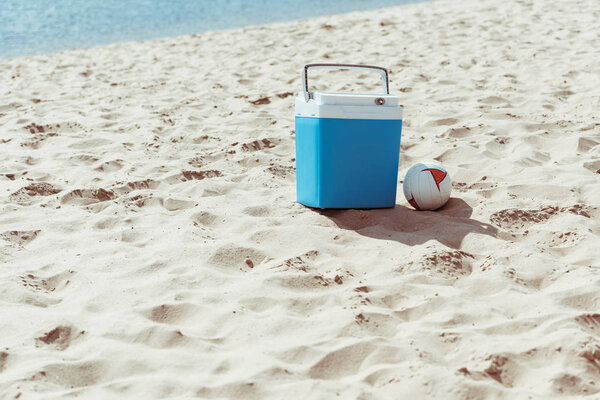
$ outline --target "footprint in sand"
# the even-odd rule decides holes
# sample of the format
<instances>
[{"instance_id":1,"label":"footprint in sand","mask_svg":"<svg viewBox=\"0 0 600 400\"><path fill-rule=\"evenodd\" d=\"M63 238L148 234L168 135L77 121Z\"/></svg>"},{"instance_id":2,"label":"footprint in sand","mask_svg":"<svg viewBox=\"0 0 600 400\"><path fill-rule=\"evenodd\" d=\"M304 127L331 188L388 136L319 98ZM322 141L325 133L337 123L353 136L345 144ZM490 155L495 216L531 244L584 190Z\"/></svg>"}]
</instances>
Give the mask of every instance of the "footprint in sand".
<instances>
[{"instance_id":1,"label":"footprint in sand","mask_svg":"<svg viewBox=\"0 0 600 400\"><path fill-rule=\"evenodd\" d=\"M180 182L185 182L195 180L201 180L222 177L223 175L221 171L217 170L201 170L197 171L193 170L184 170L180 173L167 177L163 181L169 184L176 184Z\"/></svg>"},{"instance_id":2,"label":"footprint in sand","mask_svg":"<svg viewBox=\"0 0 600 400\"><path fill-rule=\"evenodd\" d=\"M242 148L243 151L249 152L262 150L268 148L274 148L275 144L270 140L265 138L266 139L257 140L248 143L242 144L241 148Z\"/></svg>"},{"instance_id":3,"label":"footprint in sand","mask_svg":"<svg viewBox=\"0 0 600 400\"><path fill-rule=\"evenodd\" d=\"M464 125L457 128L450 128L440 135L438 137L448 137L455 138L459 139L471 136L476 137L487 135L495 135L495 131L492 127L488 125L478 124L479 125L469 126Z\"/></svg>"},{"instance_id":4,"label":"footprint in sand","mask_svg":"<svg viewBox=\"0 0 600 400\"><path fill-rule=\"evenodd\" d=\"M457 250L453 251L441 250L430 251L422 256L418 262L410 262L399 270L400 272L406 270L411 271L428 272L440 276L453 279L457 279L469 276L472 272L472 265L475 259L473 255L463 251Z\"/></svg>"},{"instance_id":5,"label":"footprint in sand","mask_svg":"<svg viewBox=\"0 0 600 400\"><path fill-rule=\"evenodd\" d=\"M141 180L128 182L117 185L114 186L112 190L117 193L122 194L126 194L130 193L134 191L151 189L155 189L160 186L160 182L156 181L152 179Z\"/></svg>"},{"instance_id":6,"label":"footprint in sand","mask_svg":"<svg viewBox=\"0 0 600 400\"><path fill-rule=\"evenodd\" d=\"M477 101L484 104L493 105L499 105L501 104L506 106L510 106L510 102L504 98L497 96L491 96L481 99Z\"/></svg>"},{"instance_id":7,"label":"footprint in sand","mask_svg":"<svg viewBox=\"0 0 600 400\"><path fill-rule=\"evenodd\" d=\"M448 149L433 158L438 161L443 163L460 164L465 162L465 160L471 160L476 159L481 156L481 150L471 146L465 145L461 145L461 146L453 148Z\"/></svg>"},{"instance_id":8,"label":"footprint in sand","mask_svg":"<svg viewBox=\"0 0 600 400\"><path fill-rule=\"evenodd\" d=\"M512 231L517 231L522 230L536 223L545 221L552 217L558 211L558 207L544 207L544 208L537 210L508 209L499 211L494 213L490 216L490 222L502 228Z\"/></svg>"},{"instance_id":9,"label":"footprint in sand","mask_svg":"<svg viewBox=\"0 0 600 400\"><path fill-rule=\"evenodd\" d=\"M44 278L32 274L20 275L19 278L23 286L35 291L40 291L49 294L63 289L69 285L71 277L77 272L73 270L66 270L66 271Z\"/></svg>"},{"instance_id":10,"label":"footprint in sand","mask_svg":"<svg viewBox=\"0 0 600 400\"><path fill-rule=\"evenodd\" d=\"M544 246L552 248L566 248L571 247L581 240L580 235L576 232L566 231L568 232L561 232L553 231L546 234L540 238L536 243L538 245Z\"/></svg>"},{"instance_id":11,"label":"footprint in sand","mask_svg":"<svg viewBox=\"0 0 600 400\"><path fill-rule=\"evenodd\" d=\"M162 206L165 201L161 198L150 195L137 194L132 196L124 198L124 202L127 207L136 207L140 208L143 207L158 206ZM99 227L101 225L96 225Z\"/></svg>"},{"instance_id":12,"label":"footprint in sand","mask_svg":"<svg viewBox=\"0 0 600 400\"><path fill-rule=\"evenodd\" d=\"M387 314L372 312L366 312L362 311L355 315L354 320L341 330L341 334L348 337L364 338L377 337L394 337L397 333L397 327L399 322L401 322L397 316L391 316ZM361 304L362 306L371 304L363 300Z\"/></svg>"},{"instance_id":13,"label":"footprint in sand","mask_svg":"<svg viewBox=\"0 0 600 400\"><path fill-rule=\"evenodd\" d=\"M399 318L403 321L410 322L416 322L426 317L430 314L442 309L447 305L447 300L446 300L439 296L426 298L422 300L417 300L417 304L414 304L414 300L409 299L405 296L399 294L387 295L383 300L383 303L394 310L393 315ZM410 305L403 305L408 301Z\"/></svg>"},{"instance_id":14,"label":"footprint in sand","mask_svg":"<svg viewBox=\"0 0 600 400\"><path fill-rule=\"evenodd\" d=\"M579 357L583 358L587 362L588 370L593 376L594 380L600 378L600 345L594 344L584 351L579 353Z\"/></svg>"},{"instance_id":15,"label":"footprint in sand","mask_svg":"<svg viewBox=\"0 0 600 400\"><path fill-rule=\"evenodd\" d=\"M569 307L579 310L591 312L595 312L596 310L600 309L600 287L595 288L590 288L590 291L587 293L571 295L565 297L560 300L560 304Z\"/></svg>"},{"instance_id":16,"label":"footprint in sand","mask_svg":"<svg viewBox=\"0 0 600 400\"><path fill-rule=\"evenodd\" d=\"M509 279L517 284L522 286L527 287L529 286L527 282L523 279L520 276L514 268L509 268L503 271L503 275Z\"/></svg>"},{"instance_id":17,"label":"footprint in sand","mask_svg":"<svg viewBox=\"0 0 600 400\"><path fill-rule=\"evenodd\" d=\"M18 231L14 230L12 231L6 231L0 234L0 239L6 240L10 243L19 247L22 247L34 240L38 235L42 231L40 230Z\"/></svg>"},{"instance_id":18,"label":"footprint in sand","mask_svg":"<svg viewBox=\"0 0 600 400\"><path fill-rule=\"evenodd\" d=\"M223 175L221 171L217 170L207 170L203 171L182 171L181 175L183 176L183 181L196 180L201 180L209 178L222 177Z\"/></svg>"},{"instance_id":19,"label":"footprint in sand","mask_svg":"<svg viewBox=\"0 0 600 400\"><path fill-rule=\"evenodd\" d=\"M243 271L248 271L254 268L265 260L266 256L261 251L251 248L241 247L234 245L226 245L216 250L209 260L210 263L216 265L226 267L233 267Z\"/></svg>"},{"instance_id":20,"label":"footprint in sand","mask_svg":"<svg viewBox=\"0 0 600 400\"><path fill-rule=\"evenodd\" d=\"M95 384L100 383L110 369L104 361L94 360L95 361L74 362L66 361L49 364L43 366L40 372L34 375L31 379L35 381L45 381L52 384L70 390L77 388L87 387Z\"/></svg>"},{"instance_id":21,"label":"footprint in sand","mask_svg":"<svg viewBox=\"0 0 600 400\"><path fill-rule=\"evenodd\" d=\"M310 264L318 257L319 253L317 250L312 250L302 254L299 256L288 258L282 262L278 262L273 266L269 269L274 269L282 272L291 270L304 272L308 272L311 267Z\"/></svg>"},{"instance_id":22,"label":"footprint in sand","mask_svg":"<svg viewBox=\"0 0 600 400\"><path fill-rule=\"evenodd\" d=\"M290 180L295 180L295 172L296 168L293 166L288 166L284 165L271 163L271 165L266 170L275 177Z\"/></svg>"},{"instance_id":23,"label":"footprint in sand","mask_svg":"<svg viewBox=\"0 0 600 400\"><path fill-rule=\"evenodd\" d=\"M202 211L192 215L192 220L194 225L196 226L200 225L208 227L214 225L218 217L210 212Z\"/></svg>"},{"instance_id":24,"label":"footprint in sand","mask_svg":"<svg viewBox=\"0 0 600 400\"><path fill-rule=\"evenodd\" d=\"M581 137L578 141L578 145L577 150L580 153L587 153L591 151L593 149L600 144L600 141L594 138L585 137Z\"/></svg>"},{"instance_id":25,"label":"footprint in sand","mask_svg":"<svg viewBox=\"0 0 600 400\"><path fill-rule=\"evenodd\" d=\"M107 161L102 163L94 169L98 171L105 172L113 172L121 169L123 165L123 160L110 160L112 161Z\"/></svg>"},{"instance_id":26,"label":"footprint in sand","mask_svg":"<svg viewBox=\"0 0 600 400\"><path fill-rule=\"evenodd\" d=\"M247 207L243 210L242 211L243 214L252 216L257 217L265 217L270 216L272 212L272 208L271 207L261 206L250 206L252 207Z\"/></svg>"},{"instance_id":27,"label":"footprint in sand","mask_svg":"<svg viewBox=\"0 0 600 400\"><path fill-rule=\"evenodd\" d=\"M145 317L152 321L165 324L173 324L197 314L198 308L196 305L188 303L180 303L176 304L164 304L152 308L142 313Z\"/></svg>"},{"instance_id":28,"label":"footprint in sand","mask_svg":"<svg viewBox=\"0 0 600 400\"><path fill-rule=\"evenodd\" d=\"M44 196L51 196L58 193L62 191L62 190L48 183L32 183L18 190L10 195L9 199L13 202L21 204L25 204L30 203L33 197Z\"/></svg>"},{"instance_id":29,"label":"footprint in sand","mask_svg":"<svg viewBox=\"0 0 600 400\"><path fill-rule=\"evenodd\" d=\"M95 221L94 227L101 230L108 229L110 229L116 226L117 226L123 222L123 219L120 217L115 216L111 217L108 217L101 219L96 222Z\"/></svg>"},{"instance_id":30,"label":"footprint in sand","mask_svg":"<svg viewBox=\"0 0 600 400\"><path fill-rule=\"evenodd\" d=\"M589 395L597 393L600 391L596 386L590 383L594 381L586 381L580 377L566 373L561 373L560 375L552 379L552 387L555 393L574 396L581 395Z\"/></svg>"},{"instance_id":31,"label":"footprint in sand","mask_svg":"<svg viewBox=\"0 0 600 400\"><path fill-rule=\"evenodd\" d=\"M539 209L506 209L493 213L490 217L490 222L493 224L511 232L519 232L525 230L535 224L543 223L557 215L564 213L570 213L583 216L583 217L590 218L587 208L580 205L575 205L570 207L545 206Z\"/></svg>"},{"instance_id":32,"label":"footprint in sand","mask_svg":"<svg viewBox=\"0 0 600 400\"><path fill-rule=\"evenodd\" d=\"M600 335L600 314L596 313L590 314L583 314L576 317L575 320L578 324L581 327L587 332L596 335Z\"/></svg>"},{"instance_id":33,"label":"footprint in sand","mask_svg":"<svg viewBox=\"0 0 600 400\"><path fill-rule=\"evenodd\" d=\"M62 197L61 202L63 204L86 205L102 202L113 200L116 196L115 192L101 188L99 189L80 189L74 190L68 193Z\"/></svg>"},{"instance_id":34,"label":"footprint in sand","mask_svg":"<svg viewBox=\"0 0 600 400\"><path fill-rule=\"evenodd\" d=\"M485 358L485 362L490 364L486 368L481 371L470 371L466 368L462 368L458 371L476 380L486 379L492 379L499 383L506 388L512 388L515 380L520 374L520 368L513 355L507 353L505 354L493 354Z\"/></svg>"},{"instance_id":35,"label":"footprint in sand","mask_svg":"<svg viewBox=\"0 0 600 400\"><path fill-rule=\"evenodd\" d=\"M85 165L88 165L96 163L99 159L97 157L85 154L80 154L82 155L71 156L68 160L73 161L79 162Z\"/></svg>"},{"instance_id":36,"label":"footprint in sand","mask_svg":"<svg viewBox=\"0 0 600 400\"><path fill-rule=\"evenodd\" d=\"M269 98L265 96L249 102L254 105L259 105L270 104L271 102Z\"/></svg>"},{"instance_id":37,"label":"footprint in sand","mask_svg":"<svg viewBox=\"0 0 600 400\"><path fill-rule=\"evenodd\" d=\"M78 132L83 130L85 128L83 126L75 122L67 122L53 123L41 125L35 123L31 123L22 127L22 128L30 133L43 137L43 135L38 135L39 134L47 134L51 136L55 136L61 133L65 133ZM27 122L27 120L20 120L16 123L23 123Z\"/></svg>"},{"instance_id":38,"label":"footprint in sand","mask_svg":"<svg viewBox=\"0 0 600 400\"><path fill-rule=\"evenodd\" d=\"M600 160L596 160L598 161L586 162L583 165L583 167L597 174L600 174Z\"/></svg>"},{"instance_id":39,"label":"footprint in sand","mask_svg":"<svg viewBox=\"0 0 600 400\"><path fill-rule=\"evenodd\" d=\"M467 137L472 135L471 128L466 126L462 126L464 127L456 128L451 128L442 134L441 137L462 138Z\"/></svg>"},{"instance_id":40,"label":"footprint in sand","mask_svg":"<svg viewBox=\"0 0 600 400\"><path fill-rule=\"evenodd\" d=\"M62 351L69 347L69 346L74 338L75 337L86 333L83 331L79 331L71 326L59 326L51 330L36 338L37 346L45 345L50 346L57 350Z\"/></svg>"},{"instance_id":41,"label":"footprint in sand","mask_svg":"<svg viewBox=\"0 0 600 400\"><path fill-rule=\"evenodd\" d=\"M337 286L334 281L334 279L318 274L301 274L303 275L295 274L289 274L291 275L279 276L274 276L268 280L274 285L288 289L297 290L301 292L310 289L320 289L329 287L330 288Z\"/></svg>"},{"instance_id":42,"label":"footprint in sand","mask_svg":"<svg viewBox=\"0 0 600 400\"><path fill-rule=\"evenodd\" d=\"M161 325L142 329L132 334L116 333L103 335L107 338L121 341L129 345L131 343L137 343L142 344L151 348L162 349L194 344L192 338L186 335L179 329L172 329L167 325Z\"/></svg>"},{"instance_id":43,"label":"footprint in sand","mask_svg":"<svg viewBox=\"0 0 600 400\"><path fill-rule=\"evenodd\" d=\"M505 136L496 136L486 141L484 145L486 150L486 155L493 159L501 159L502 157L506 157L507 153L512 151L512 147L507 145L511 142L510 138Z\"/></svg>"},{"instance_id":44,"label":"footprint in sand","mask_svg":"<svg viewBox=\"0 0 600 400\"><path fill-rule=\"evenodd\" d=\"M308 376L313 379L338 379L357 374L360 370L360 368L366 358L377 349L375 346L367 342L361 342L352 344L328 353L308 369Z\"/></svg>"},{"instance_id":45,"label":"footprint in sand","mask_svg":"<svg viewBox=\"0 0 600 400\"><path fill-rule=\"evenodd\" d=\"M159 199L160 204L168 211L178 211L193 208L197 202L186 200L168 198L164 200L163 199ZM148 204L147 202L144 202L144 206Z\"/></svg>"}]
</instances>

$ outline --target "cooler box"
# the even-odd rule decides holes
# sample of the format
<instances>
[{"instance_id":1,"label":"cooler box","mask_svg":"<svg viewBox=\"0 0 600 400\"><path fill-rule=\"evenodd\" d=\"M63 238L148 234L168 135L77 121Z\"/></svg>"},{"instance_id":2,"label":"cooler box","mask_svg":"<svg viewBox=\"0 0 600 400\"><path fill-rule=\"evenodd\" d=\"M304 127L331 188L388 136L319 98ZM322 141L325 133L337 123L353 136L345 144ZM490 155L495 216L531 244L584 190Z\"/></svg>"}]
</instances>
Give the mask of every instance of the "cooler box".
<instances>
[{"instance_id":1,"label":"cooler box","mask_svg":"<svg viewBox=\"0 0 600 400\"><path fill-rule=\"evenodd\" d=\"M321 208L390 208L395 206L402 122L402 107L398 105L398 97L389 94L388 75L386 70L380 67L342 64L310 64L303 67L303 91L297 97L295 103L296 170L297 188L297 201L307 206ZM312 68L343 69L363 69L380 72L385 94L346 94L308 91L308 71Z\"/></svg>"}]
</instances>

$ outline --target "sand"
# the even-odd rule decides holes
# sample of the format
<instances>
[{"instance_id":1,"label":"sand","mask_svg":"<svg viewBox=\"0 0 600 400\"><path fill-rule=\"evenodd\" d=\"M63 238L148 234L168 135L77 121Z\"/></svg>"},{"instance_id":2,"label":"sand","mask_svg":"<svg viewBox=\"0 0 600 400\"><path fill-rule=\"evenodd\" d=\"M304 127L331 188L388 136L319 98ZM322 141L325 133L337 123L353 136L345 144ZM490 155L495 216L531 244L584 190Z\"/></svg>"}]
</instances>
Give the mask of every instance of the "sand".
<instances>
[{"instance_id":1,"label":"sand","mask_svg":"<svg viewBox=\"0 0 600 400\"><path fill-rule=\"evenodd\" d=\"M600 3L593 1L441 1L380 10L22 58L0 60L0 399L128 398L343 399L512 399L573 397L578 394L600 399L600 85ZM399 170L401 179L412 163L433 158L445 164L453 180L453 195L446 207L436 212L412 211L398 187L397 207L383 210L313 210L295 203L293 96L301 89L300 72L306 62L374 63L391 69L391 91L399 95L405 114ZM379 90L377 75L323 72L313 74L315 87L331 90Z\"/></svg>"}]
</instances>

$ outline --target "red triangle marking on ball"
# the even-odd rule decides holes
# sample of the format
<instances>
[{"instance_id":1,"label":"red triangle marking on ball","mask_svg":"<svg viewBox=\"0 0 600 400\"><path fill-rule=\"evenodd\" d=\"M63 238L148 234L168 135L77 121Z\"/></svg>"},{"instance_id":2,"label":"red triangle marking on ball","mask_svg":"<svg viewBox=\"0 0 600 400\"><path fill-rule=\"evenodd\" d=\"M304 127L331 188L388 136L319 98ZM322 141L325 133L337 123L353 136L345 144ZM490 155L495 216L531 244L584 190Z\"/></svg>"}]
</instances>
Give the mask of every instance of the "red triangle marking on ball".
<instances>
[{"instance_id":1,"label":"red triangle marking on ball","mask_svg":"<svg viewBox=\"0 0 600 400\"><path fill-rule=\"evenodd\" d=\"M439 191L440 190L439 183L442 182L447 175L447 173L448 172L433 168L428 168L421 171L429 171L432 175Z\"/></svg>"},{"instance_id":2,"label":"red triangle marking on ball","mask_svg":"<svg viewBox=\"0 0 600 400\"><path fill-rule=\"evenodd\" d=\"M411 192L411 197L408 201L415 209L420 210L420 208L416 202L412 193Z\"/></svg>"}]
</instances>

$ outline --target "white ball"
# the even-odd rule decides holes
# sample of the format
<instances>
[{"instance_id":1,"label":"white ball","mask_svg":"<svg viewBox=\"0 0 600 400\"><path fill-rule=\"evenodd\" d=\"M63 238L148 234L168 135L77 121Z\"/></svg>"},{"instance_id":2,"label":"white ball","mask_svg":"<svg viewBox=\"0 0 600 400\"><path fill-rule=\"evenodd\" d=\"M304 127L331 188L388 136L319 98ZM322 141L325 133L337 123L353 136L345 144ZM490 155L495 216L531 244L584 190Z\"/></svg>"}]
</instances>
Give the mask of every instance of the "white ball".
<instances>
[{"instance_id":1,"label":"white ball","mask_svg":"<svg viewBox=\"0 0 600 400\"><path fill-rule=\"evenodd\" d=\"M408 202L417 210L435 210L445 205L449 198L451 193L451 180L447 171L439 162L433 161L428 161L415 164L406 173L403 184L403 188L404 194Z\"/></svg>"}]
</instances>

